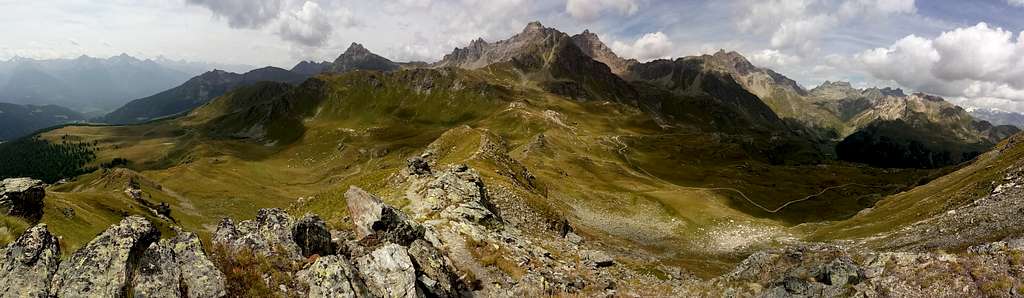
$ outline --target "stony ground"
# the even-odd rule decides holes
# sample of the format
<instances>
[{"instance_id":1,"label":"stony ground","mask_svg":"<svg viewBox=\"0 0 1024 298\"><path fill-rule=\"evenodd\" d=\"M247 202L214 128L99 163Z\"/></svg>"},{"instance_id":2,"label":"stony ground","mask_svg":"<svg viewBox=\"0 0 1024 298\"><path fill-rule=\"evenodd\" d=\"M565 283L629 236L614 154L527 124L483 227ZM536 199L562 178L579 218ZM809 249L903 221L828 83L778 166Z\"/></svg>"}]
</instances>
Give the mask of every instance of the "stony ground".
<instances>
[{"instance_id":1,"label":"stony ground","mask_svg":"<svg viewBox=\"0 0 1024 298\"><path fill-rule=\"evenodd\" d=\"M927 250L931 242L949 243L975 241L986 234L977 227L1008 226L1020 213L1021 175L1011 172L992 195L943 215L897 232L918 235L910 244L894 242L893 247L910 248L875 250L853 242L824 244L790 241L782 248L754 253L724 276L701 280L678 268L613 245L593 241L577 234L568 222L536 224L528 219L544 218L500 188L489 188L474 169L459 165L434 170L428 158L410 158L409 167L389 179L393 187L402 187L410 205L401 210L354 186L345 194L352 230L331 230L318 216L310 214L296 218L279 209L262 209L252 220L223 219L206 250L196 235L179 229L163 239L154 224L140 217L129 216L62 261L58 239L43 223L28 230L0 252L0 291L3 297L115 297L244 297L267 296L298 297L504 297L577 296L658 297L1021 297L1024 292L1024 239L1009 238L951 253ZM1000 230L1017 231L1019 225Z\"/></svg>"}]
</instances>

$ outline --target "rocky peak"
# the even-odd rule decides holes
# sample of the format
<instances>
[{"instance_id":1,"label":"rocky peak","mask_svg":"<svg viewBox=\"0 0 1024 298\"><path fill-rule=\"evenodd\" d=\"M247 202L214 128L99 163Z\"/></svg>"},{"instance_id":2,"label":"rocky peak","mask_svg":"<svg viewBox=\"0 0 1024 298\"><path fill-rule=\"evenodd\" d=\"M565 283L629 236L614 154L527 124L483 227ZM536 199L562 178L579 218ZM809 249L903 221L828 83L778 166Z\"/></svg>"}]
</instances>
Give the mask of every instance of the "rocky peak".
<instances>
[{"instance_id":1,"label":"rocky peak","mask_svg":"<svg viewBox=\"0 0 1024 298\"><path fill-rule=\"evenodd\" d=\"M358 55L373 54L361 44L353 42L347 49L343 54L344 55Z\"/></svg>"},{"instance_id":2,"label":"rocky peak","mask_svg":"<svg viewBox=\"0 0 1024 298\"><path fill-rule=\"evenodd\" d=\"M852 83L841 81L831 82L833 81L825 81L825 82L811 90L811 94L818 97L828 99L840 99L860 96L861 92L860 90L853 88Z\"/></svg>"},{"instance_id":3,"label":"rocky peak","mask_svg":"<svg viewBox=\"0 0 1024 298\"><path fill-rule=\"evenodd\" d=\"M338 57L326 71L337 73L343 73L358 70L383 71L393 71L402 68L399 64L388 59L373 53L367 49L362 45L358 43L352 43L347 50Z\"/></svg>"},{"instance_id":4,"label":"rocky peak","mask_svg":"<svg viewBox=\"0 0 1024 298\"><path fill-rule=\"evenodd\" d=\"M919 92L915 93L914 93L910 96L917 98L919 98L926 101L933 102L945 102L945 101L942 97L934 95L927 94Z\"/></svg>"},{"instance_id":5,"label":"rocky peak","mask_svg":"<svg viewBox=\"0 0 1024 298\"><path fill-rule=\"evenodd\" d=\"M616 54L605 44L600 40L599 36L587 30L572 37L573 42L587 55L594 59L607 65L613 73L621 75L627 71L629 67L638 63L636 60L629 60L621 58Z\"/></svg>"},{"instance_id":6,"label":"rocky peak","mask_svg":"<svg viewBox=\"0 0 1024 298\"><path fill-rule=\"evenodd\" d=\"M568 35L556 29L545 27L539 22L531 22L519 33L507 39L492 43L488 43L481 39L477 39L464 48L456 48L451 54L445 55L442 60L434 64L434 67L455 67L473 69L484 67L495 63L511 61L515 58L526 56L542 52L549 52L566 39Z\"/></svg>"},{"instance_id":7,"label":"rocky peak","mask_svg":"<svg viewBox=\"0 0 1024 298\"><path fill-rule=\"evenodd\" d=\"M527 25L522 32L524 33L531 32L535 32L543 30L548 28L543 26L543 24L538 21L533 21L527 24Z\"/></svg>"},{"instance_id":8,"label":"rocky peak","mask_svg":"<svg viewBox=\"0 0 1024 298\"><path fill-rule=\"evenodd\" d=\"M731 73L736 73L742 75L758 70L758 68L751 63L742 55L734 51L729 51L727 52L723 49L721 49L712 55L705 55L705 61L712 66Z\"/></svg>"}]
</instances>

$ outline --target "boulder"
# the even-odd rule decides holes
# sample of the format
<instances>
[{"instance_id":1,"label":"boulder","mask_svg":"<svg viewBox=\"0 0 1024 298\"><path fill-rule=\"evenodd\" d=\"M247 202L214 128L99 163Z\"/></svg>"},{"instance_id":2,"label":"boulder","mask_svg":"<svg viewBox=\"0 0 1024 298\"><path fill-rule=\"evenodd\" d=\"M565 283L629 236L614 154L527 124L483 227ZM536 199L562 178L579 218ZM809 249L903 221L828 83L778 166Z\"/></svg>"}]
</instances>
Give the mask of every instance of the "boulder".
<instances>
[{"instance_id":1,"label":"boulder","mask_svg":"<svg viewBox=\"0 0 1024 298\"><path fill-rule=\"evenodd\" d=\"M456 297L455 281L457 276L453 271L449 262L440 251L428 242L424 240L415 240L409 247L408 252L413 262L418 273L417 281L427 294L434 297Z\"/></svg>"},{"instance_id":2,"label":"boulder","mask_svg":"<svg viewBox=\"0 0 1024 298\"><path fill-rule=\"evenodd\" d=\"M159 239L160 233L152 223L140 216L130 216L123 219L120 223L113 225L76 252L59 266L50 288L50 295L57 297L107 297L126 296L131 290L131 282L136 264L150 244Z\"/></svg>"},{"instance_id":3,"label":"boulder","mask_svg":"<svg viewBox=\"0 0 1024 298\"><path fill-rule=\"evenodd\" d=\"M611 258L608 254L601 251L593 250L589 250L584 252L584 256L587 261L591 263L595 267L600 268L613 266L615 263L613 258Z\"/></svg>"},{"instance_id":4,"label":"boulder","mask_svg":"<svg viewBox=\"0 0 1024 298\"><path fill-rule=\"evenodd\" d=\"M416 286L416 273L412 260L404 247L392 243L383 246L366 255L356 259L356 264L359 270L360 275L373 295L377 297L425 297Z\"/></svg>"},{"instance_id":5,"label":"boulder","mask_svg":"<svg viewBox=\"0 0 1024 298\"><path fill-rule=\"evenodd\" d=\"M324 222L316 215L308 214L296 222L292 228L292 238L299 248L302 256L307 257L314 255L325 256L334 254L335 250L335 246L332 242L332 235Z\"/></svg>"},{"instance_id":6,"label":"boulder","mask_svg":"<svg viewBox=\"0 0 1024 298\"><path fill-rule=\"evenodd\" d=\"M260 209L255 219L242 221L236 225L231 219L225 218L218 226L213 236L212 240L215 245L221 245L232 252L238 252L244 249L263 256L282 255L294 259L303 259L300 249L293 239L292 228L294 224L294 219L281 209Z\"/></svg>"},{"instance_id":7,"label":"boulder","mask_svg":"<svg viewBox=\"0 0 1024 298\"><path fill-rule=\"evenodd\" d=\"M58 239L49 232L45 224L40 224L27 230L0 252L0 297L47 297L51 280L58 268L61 254Z\"/></svg>"},{"instance_id":8,"label":"boulder","mask_svg":"<svg viewBox=\"0 0 1024 298\"><path fill-rule=\"evenodd\" d=\"M202 245L198 237L194 233L177 230L178 234L175 238L161 240L159 243L151 244L142 257L134 277L134 296L139 297L226 297L225 277L206 256L202 249Z\"/></svg>"},{"instance_id":9,"label":"boulder","mask_svg":"<svg viewBox=\"0 0 1024 298\"><path fill-rule=\"evenodd\" d=\"M311 265L297 274L297 279L308 286L308 297L372 297L365 285L359 276L355 268L344 256L336 255L320 257Z\"/></svg>"},{"instance_id":10,"label":"boulder","mask_svg":"<svg viewBox=\"0 0 1024 298\"><path fill-rule=\"evenodd\" d=\"M408 245L413 241L422 237L424 229L421 225L411 220L402 212L383 203L380 199L357 187L352 185L345 195L349 212L355 226L356 240L365 243L396 243L402 245Z\"/></svg>"},{"instance_id":11,"label":"boulder","mask_svg":"<svg viewBox=\"0 0 1024 298\"><path fill-rule=\"evenodd\" d=\"M42 181L29 178L11 178L0 181L0 211L7 215L21 217L27 219L32 222L37 222L42 218L43 212L43 200L45 196L45 185Z\"/></svg>"}]
</instances>

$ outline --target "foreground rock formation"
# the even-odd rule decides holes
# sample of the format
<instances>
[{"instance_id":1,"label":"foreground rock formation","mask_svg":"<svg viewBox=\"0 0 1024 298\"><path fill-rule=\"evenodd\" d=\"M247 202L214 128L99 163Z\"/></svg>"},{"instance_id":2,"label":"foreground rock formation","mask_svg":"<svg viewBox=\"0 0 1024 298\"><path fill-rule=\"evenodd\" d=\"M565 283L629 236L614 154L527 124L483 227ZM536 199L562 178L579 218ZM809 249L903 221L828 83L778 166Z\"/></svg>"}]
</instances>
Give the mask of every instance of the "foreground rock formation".
<instances>
[{"instance_id":1,"label":"foreground rock formation","mask_svg":"<svg viewBox=\"0 0 1024 298\"><path fill-rule=\"evenodd\" d=\"M1014 238L971 247L962 253L877 251L849 244L790 243L781 248L754 253L726 274L709 280L690 276L677 267L661 265L652 269L638 268L635 255L601 246L577 234L566 219L541 232L507 220L501 215L506 202L494 199L496 195L509 196L488 188L475 170L461 164L434 170L428 158L410 159L409 168L392 177L389 187L400 187L409 204L401 210L359 187L351 187L344 193L352 230L333 230L317 216L309 214L297 219L280 209L261 209L253 219L238 221L224 218L211 237L212 253L208 257L197 235L174 228L174 235L163 240L154 223L133 215L112 226L62 262L58 238L48 232L45 223L31 228L0 252L0 297L220 297L275 295L293 297L449 297L472 296L493 297L569 295L586 296L769 297L880 297L961 296L1019 297L1024 294L1024 240ZM1017 190L1016 184L1000 188L994 196L1005 196ZM239 278L247 270L257 270L251 279ZM244 292L257 286L270 292Z\"/></svg>"},{"instance_id":2,"label":"foreground rock formation","mask_svg":"<svg viewBox=\"0 0 1024 298\"><path fill-rule=\"evenodd\" d=\"M43 212L43 200L45 196L45 185L42 181L28 178L10 178L0 181L0 207L6 215L22 217L32 222L37 222L42 218Z\"/></svg>"}]
</instances>

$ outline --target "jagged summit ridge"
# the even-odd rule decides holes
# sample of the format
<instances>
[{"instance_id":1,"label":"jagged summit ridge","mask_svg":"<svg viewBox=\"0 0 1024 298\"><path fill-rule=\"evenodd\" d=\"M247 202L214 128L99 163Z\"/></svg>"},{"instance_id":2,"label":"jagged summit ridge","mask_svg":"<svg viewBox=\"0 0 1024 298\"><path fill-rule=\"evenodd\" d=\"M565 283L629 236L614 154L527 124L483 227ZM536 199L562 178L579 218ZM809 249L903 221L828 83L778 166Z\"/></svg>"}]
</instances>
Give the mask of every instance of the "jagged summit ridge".
<instances>
[{"instance_id":1,"label":"jagged summit ridge","mask_svg":"<svg viewBox=\"0 0 1024 298\"><path fill-rule=\"evenodd\" d=\"M357 70L388 71L393 71L402 68L399 64L379 55L373 53L361 44L357 43L352 43L326 70L327 72L342 73Z\"/></svg>"},{"instance_id":2,"label":"jagged summit ridge","mask_svg":"<svg viewBox=\"0 0 1024 298\"><path fill-rule=\"evenodd\" d=\"M628 71L629 67L639 63L634 59L625 59L619 56L611 49L607 45L601 41L598 35L593 33L588 29L579 34L572 36L574 43L587 55L605 64L616 74L621 75Z\"/></svg>"}]
</instances>

